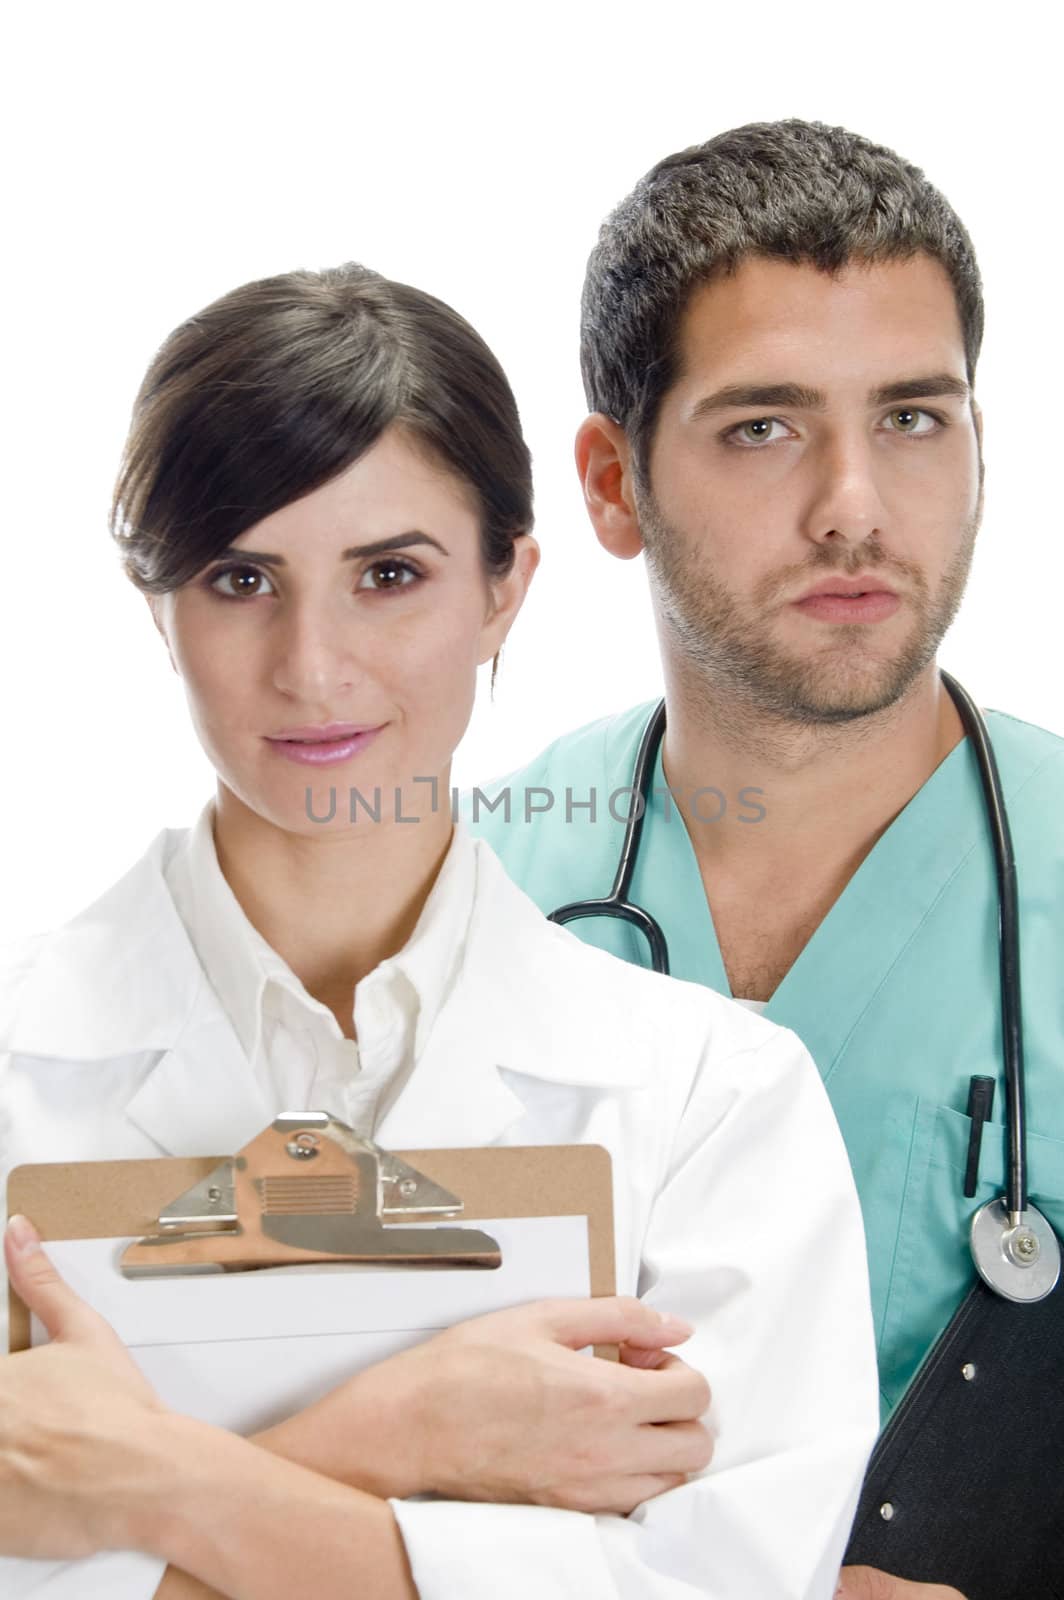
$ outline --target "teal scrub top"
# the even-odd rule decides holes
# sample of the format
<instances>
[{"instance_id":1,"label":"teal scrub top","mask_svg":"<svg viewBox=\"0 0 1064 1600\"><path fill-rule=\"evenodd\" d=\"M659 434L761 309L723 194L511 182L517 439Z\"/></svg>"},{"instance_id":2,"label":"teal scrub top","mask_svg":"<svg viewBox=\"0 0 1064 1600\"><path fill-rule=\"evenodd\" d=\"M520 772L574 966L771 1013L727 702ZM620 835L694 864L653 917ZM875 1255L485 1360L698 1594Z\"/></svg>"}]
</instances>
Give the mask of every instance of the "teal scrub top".
<instances>
[{"instance_id":1,"label":"teal scrub top","mask_svg":"<svg viewBox=\"0 0 1064 1600\"><path fill-rule=\"evenodd\" d=\"M979 1205L1005 1192L1006 1164L995 869L974 755L966 738L950 753L877 842L772 996L763 1015L799 1034L818 1066L848 1147L864 1212L884 1420L975 1278L967 1241L970 1216ZM1064 1238L1064 739L994 711L987 717L1001 773L1016 854L1020 900L1030 1196ZM653 701L560 738L523 769L465 796L463 813L472 831L488 839L511 875L543 910L608 893L615 872L638 742L654 706ZM702 881L683 819L667 791L660 753L630 895L664 927L673 975L730 994ZM993 1117L984 1130L976 1197L962 1195L970 1123L965 1109L973 1073L996 1078ZM705 826L753 826L772 794L718 795L708 788L697 804ZM644 941L614 918L570 923L578 936L639 964L650 964Z\"/></svg>"}]
</instances>

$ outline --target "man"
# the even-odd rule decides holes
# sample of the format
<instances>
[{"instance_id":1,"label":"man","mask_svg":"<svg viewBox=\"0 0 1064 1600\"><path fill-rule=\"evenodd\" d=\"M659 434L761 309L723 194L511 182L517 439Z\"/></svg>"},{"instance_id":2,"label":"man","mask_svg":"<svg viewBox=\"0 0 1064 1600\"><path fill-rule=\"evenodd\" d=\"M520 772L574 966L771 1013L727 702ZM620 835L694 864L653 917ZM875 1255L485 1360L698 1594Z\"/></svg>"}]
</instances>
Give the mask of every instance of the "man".
<instances>
[{"instance_id":1,"label":"man","mask_svg":"<svg viewBox=\"0 0 1064 1600\"><path fill-rule=\"evenodd\" d=\"M730 993L799 1033L816 1060L848 1143L865 1214L885 1420L974 1279L967 1229L975 1207L1005 1191L1002 1083L982 1142L976 1198L962 1194L971 1122L966 1114L971 1075L1002 1076L995 867L971 744L937 670L934 653L962 598L982 507L981 417L972 394L984 312L974 251L960 220L915 167L845 130L792 121L744 127L660 162L606 221L589 263L583 298L582 369L592 414L579 430L576 462L598 540L622 560L645 552L664 665L668 722L628 897L662 924L673 974ZM1059 997L1064 966L1064 740L995 712L989 719L1016 845L1020 886L1031 1199L1064 1234L1064 1015ZM472 799L471 819L543 909L607 894L616 868L636 754L652 705L643 705L562 738L525 769ZM851 1567L839 1593L895 1599L957 1593ZM644 937L614 918L574 921L572 931L639 962L650 960Z\"/></svg>"}]
</instances>

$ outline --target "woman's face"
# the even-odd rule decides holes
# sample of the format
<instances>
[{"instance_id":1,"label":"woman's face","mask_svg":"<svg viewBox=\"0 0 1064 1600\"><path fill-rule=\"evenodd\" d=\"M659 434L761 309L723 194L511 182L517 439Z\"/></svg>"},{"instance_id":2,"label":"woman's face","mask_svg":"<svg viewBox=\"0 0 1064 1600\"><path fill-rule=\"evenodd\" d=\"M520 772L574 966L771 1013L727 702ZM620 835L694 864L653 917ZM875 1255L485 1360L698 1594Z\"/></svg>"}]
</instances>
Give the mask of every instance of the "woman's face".
<instances>
[{"instance_id":1,"label":"woman's face","mask_svg":"<svg viewBox=\"0 0 1064 1600\"><path fill-rule=\"evenodd\" d=\"M186 690L197 735L222 782L252 811L290 832L319 833L335 798L330 830L351 825L351 790L361 832L375 803L384 821L403 817L449 809L449 762L471 716L477 668L499 650L533 573L539 553L530 535L519 538L513 571L501 580L488 579L482 565L478 519L471 492L392 427L341 476L260 521L183 588L149 603Z\"/></svg>"}]
</instances>

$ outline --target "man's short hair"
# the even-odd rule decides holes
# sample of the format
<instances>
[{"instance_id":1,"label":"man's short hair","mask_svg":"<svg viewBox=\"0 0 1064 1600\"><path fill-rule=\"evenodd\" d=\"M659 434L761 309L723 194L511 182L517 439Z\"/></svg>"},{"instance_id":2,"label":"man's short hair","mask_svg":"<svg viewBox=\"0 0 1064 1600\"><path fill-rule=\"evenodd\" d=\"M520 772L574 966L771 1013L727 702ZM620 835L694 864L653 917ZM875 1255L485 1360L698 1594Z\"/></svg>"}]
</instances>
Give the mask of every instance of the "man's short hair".
<instances>
[{"instance_id":1,"label":"man's short hair","mask_svg":"<svg viewBox=\"0 0 1064 1600\"><path fill-rule=\"evenodd\" d=\"M588 263L582 299L581 364L588 405L622 424L632 446L637 470L646 482L651 441L663 397L677 377L677 330L691 292L711 279L734 271L746 257L761 256L811 264L829 274L854 261L867 262L910 257L921 251L941 262L953 284L963 335L969 384L973 380L983 332L983 305L980 278L971 240L955 212L918 169L886 148L839 127L790 119L739 127L660 161L604 222Z\"/></svg>"}]
</instances>

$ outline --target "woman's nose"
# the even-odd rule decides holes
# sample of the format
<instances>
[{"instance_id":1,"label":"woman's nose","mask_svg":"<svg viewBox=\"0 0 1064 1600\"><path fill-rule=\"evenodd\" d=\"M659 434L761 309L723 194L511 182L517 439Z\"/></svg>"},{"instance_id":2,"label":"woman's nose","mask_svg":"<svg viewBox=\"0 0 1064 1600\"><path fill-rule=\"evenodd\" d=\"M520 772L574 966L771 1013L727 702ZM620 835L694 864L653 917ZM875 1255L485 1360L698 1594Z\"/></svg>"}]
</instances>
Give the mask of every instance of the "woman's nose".
<instances>
[{"instance_id":1,"label":"woman's nose","mask_svg":"<svg viewBox=\"0 0 1064 1600\"><path fill-rule=\"evenodd\" d=\"M326 601L317 604L307 603L292 606L283 617L277 617L274 642L273 681L277 688L305 706L320 705L324 710L338 709L334 703L337 692L356 684L366 674L361 652L368 644L349 611Z\"/></svg>"}]
</instances>

